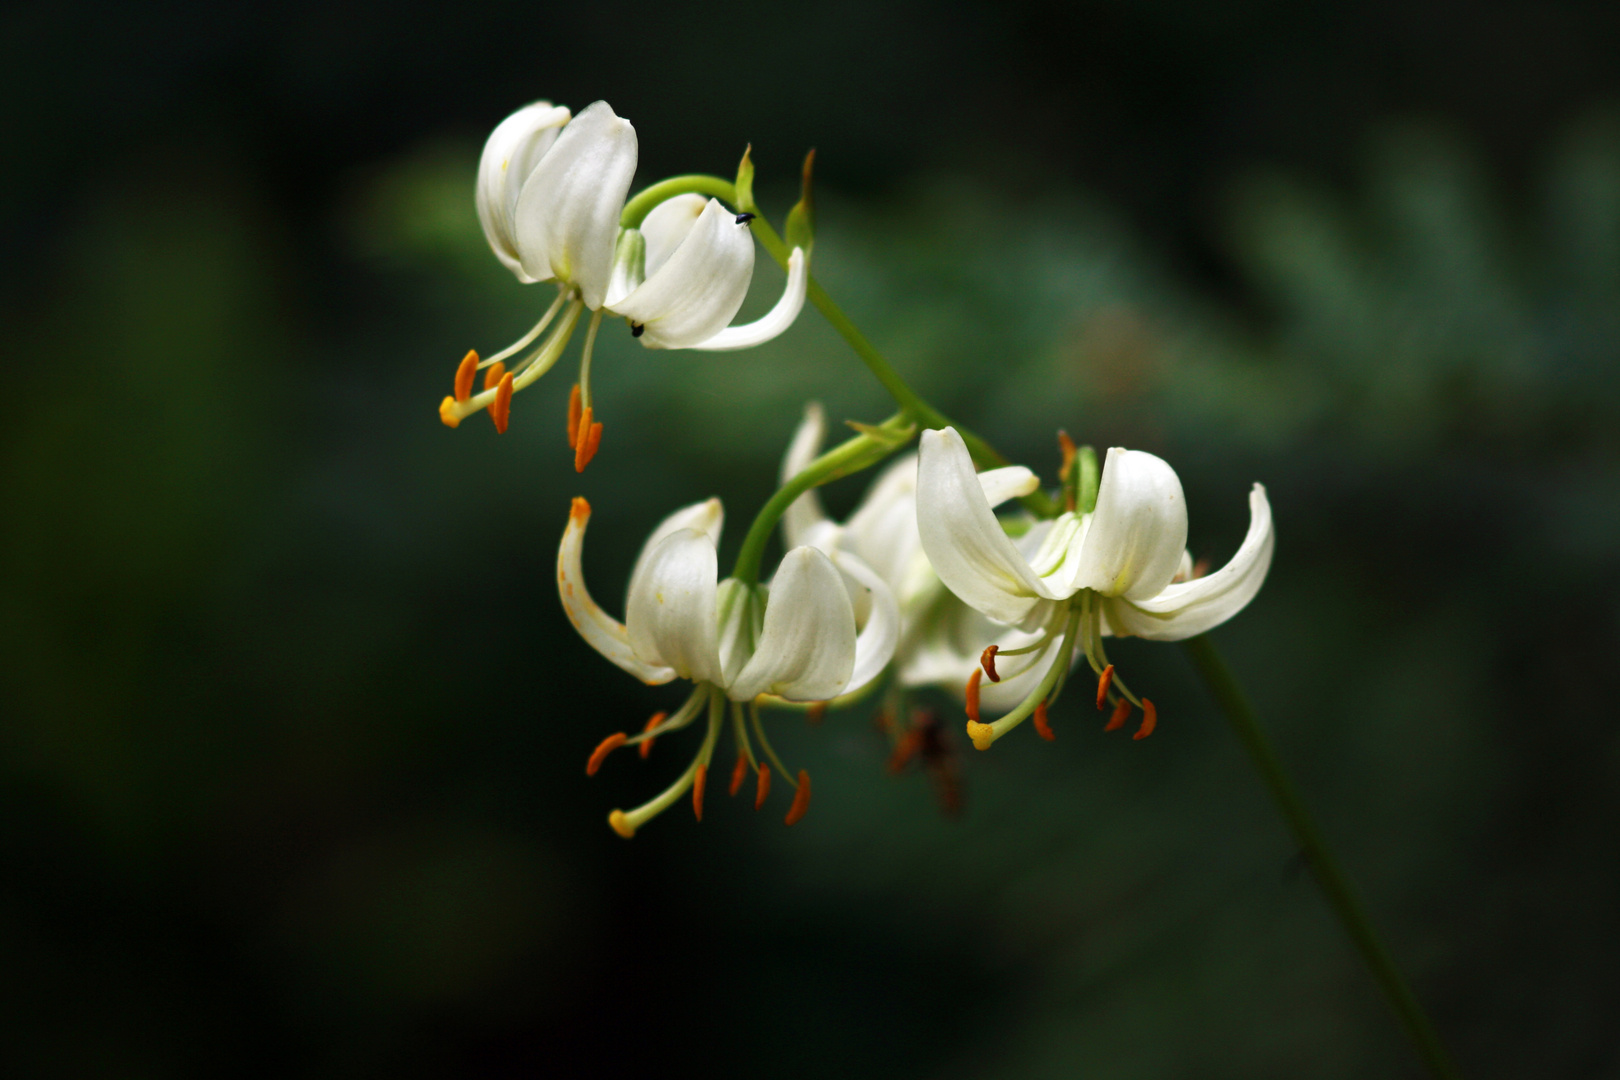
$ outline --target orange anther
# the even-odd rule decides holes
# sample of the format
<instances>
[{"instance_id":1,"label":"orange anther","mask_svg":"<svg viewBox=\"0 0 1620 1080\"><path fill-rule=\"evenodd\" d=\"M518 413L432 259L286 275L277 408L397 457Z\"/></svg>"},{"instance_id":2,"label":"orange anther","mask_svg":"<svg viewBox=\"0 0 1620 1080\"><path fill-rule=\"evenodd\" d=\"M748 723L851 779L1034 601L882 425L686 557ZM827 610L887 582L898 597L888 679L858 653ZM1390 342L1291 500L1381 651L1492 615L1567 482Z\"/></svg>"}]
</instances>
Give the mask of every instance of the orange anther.
<instances>
[{"instance_id":1,"label":"orange anther","mask_svg":"<svg viewBox=\"0 0 1620 1080\"><path fill-rule=\"evenodd\" d=\"M576 383L573 387L570 396L567 425L568 443L571 448L576 447L582 410L580 385Z\"/></svg>"},{"instance_id":2,"label":"orange anther","mask_svg":"<svg viewBox=\"0 0 1620 1080\"><path fill-rule=\"evenodd\" d=\"M583 472L586 466L594 456L601 440L602 424L592 422L593 410L589 406L582 410L575 446L575 464L576 472Z\"/></svg>"},{"instance_id":3,"label":"orange anther","mask_svg":"<svg viewBox=\"0 0 1620 1080\"><path fill-rule=\"evenodd\" d=\"M748 765L746 756L739 753L732 775L729 787L729 795L734 797L740 789L747 771Z\"/></svg>"},{"instance_id":4,"label":"orange anther","mask_svg":"<svg viewBox=\"0 0 1620 1080\"><path fill-rule=\"evenodd\" d=\"M995 658L999 650L997 645L992 644L986 647L981 654L980 663L985 673L993 683L999 682L1000 678L995 667Z\"/></svg>"},{"instance_id":5,"label":"orange anther","mask_svg":"<svg viewBox=\"0 0 1620 1080\"><path fill-rule=\"evenodd\" d=\"M487 391L497 386L506 373L506 369L504 363L497 361L486 370L482 388Z\"/></svg>"},{"instance_id":6,"label":"orange anther","mask_svg":"<svg viewBox=\"0 0 1620 1080\"><path fill-rule=\"evenodd\" d=\"M807 812L811 794L810 780L807 771L801 769L798 774L798 787L788 812L784 820L786 825L791 826L797 823Z\"/></svg>"},{"instance_id":7,"label":"orange anther","mask_svg":"<svg viewBox=\"0 0 1620 1080\"><path fill-rule=\"evenodd\" d=\"M1105 731L1114 731L1123 727L1132 709L1132 705L1128 699L1122 698L1117 704L1113 713L1105 727Z\"/></svg>"},{"instance_id":8,"label":"orange anther","mask_svg":"<svg viewBox=\"0 0 1620 1080\"><path fill-rule=\"evenodd\" d=\"M706 766L700 763L696 768L693 790L693 808L696 819L701 823L703 811L703 802L706 780Z\"/></svg>"},{"instance_id":9,"label":"orange anther","mask_svg":"<svg viewBox=\"0 0 1620 1080\"><path fill-rule=\"evenodd\" d=\"M1110 664L1104 669L1099 678L1096 701L1098 710L1103 709L1106 703L1108 691L1114 675L1114 665Z\"/></svg>"},{"instance_id":10,"label":"orange anther","mask_svg":"<svg viewBox=\"0 0 1620 1080\"><path fill-rule=\"evenodd\" d=\"M827 701L813 702L807 710L806 716L809 723L814 724L822 723L828 707Z\"/></svg>"},{"instance_id":11,"label":"orange anther","mask_svg":"<svg viewBox=\"0 0 1620 1080\"><path fill-rule=\"evenodd\" d=\"M1077 454L1077 447L1071 437L1064 430L1058 430L1057 438L1062 456L1062 462L1059 474L1060 480L1067 481L1069 472L1073 465Z\"/></svg>"},{"instance_id":12,"label":"orange anther","mask_svg":"<svg viewBox=\"0 0 1620 1080\"><path fill-rule=\"evenodd\" d=\"M970 720L975 723L979 723L979 693L982 669L975 668L969 677L965 690L965 700L966 712Z\"/></svg>"},{"instance_id":13,"label":"orange anther","mask_svg":"<svg viewBox=\"0 0 1620 1080\"><path fill-rule=\"evenodd\" d=\"M475 351L469 351L460 363L455 376L454 385L454 397L457 402L466 402L470 396L478 366L479 357Z\"/></svg>"},{"instance_id":14,"label":"orange anther","mask_svg":"<svg viewBox=\"0 0 1620 1080\"><path fill-rule=\"evenodd\" d=\"M919 733L912 731L907 731L897 742L886 764L886 770L891 775L896 775L901 772L918 750L920 741Z\"/></svg>"},{"instance_id":15,"label":"orange anther","mask_svg":"<svg viewBox=\"0 0 1620 1080\"><path fill-rule=\"evenodd\" d=\"M1145 738L1153 732L1156 726L1156 710L1150 699L1142 698L1143 718L1139 730L1133 735L1133 739L1138 740Z\"/></svg>"},{"instance_id":16,"label":"orange anther","mask_svg":"<svg viewBox=\"0 0 1620 1080\"><path fill-rule=\"evenodd\" d=\"M667 712L658 712L651 717L644 728L644 734L650 732L667 718ZM640 757L644 760L648 757L656 739L648 738L638 746Z\"/></svg>"},{"instance_id":17,"label":"orange anther","mask_svg":"<svg viewBox=\"0 0 1620 1080\"><path fill-rule=\"evenodd\" d=\"M496 390L496 397L490 408L490 414L498 433L504 433L508 427L513 389L513 375L507 372L502 378Z\"/></svg>"},{"instance_id":18,"label":"orange anther","mask_svg":"<svg viewBox=\"0 0 1620 1080\"><path fill-rule=\"evenodd\" d=\"M1033 717L1033 723L1038 734L1047 741L1055 741L1055 734L1049 724L1047 716L1047 703L1043 701L1037 705Z\"/></svg>"},{"instance_id":19,"label":"orange anther","mask_svg":"<svg viewBox=\"0 0 1620 1080\"><path fill-rule=\"evenodd\" d=\"M626 742L628 737L625 732L619 732L605 738L592 753L586 765L586 772L588 776L594 776L601 766L608 754Z\"/></svg>"},{"instance_id":20,"label":"orange anther","mask_svg":"<svg viewBox=\"0 0 1620 1080\"><path fill-rule=\"evenodd\" d=\"M761 763L758 770L755 805L754 807L756 811L762 807L768 796L771 785L771 775L768 765Z\"/></svg>"}]
</instances>

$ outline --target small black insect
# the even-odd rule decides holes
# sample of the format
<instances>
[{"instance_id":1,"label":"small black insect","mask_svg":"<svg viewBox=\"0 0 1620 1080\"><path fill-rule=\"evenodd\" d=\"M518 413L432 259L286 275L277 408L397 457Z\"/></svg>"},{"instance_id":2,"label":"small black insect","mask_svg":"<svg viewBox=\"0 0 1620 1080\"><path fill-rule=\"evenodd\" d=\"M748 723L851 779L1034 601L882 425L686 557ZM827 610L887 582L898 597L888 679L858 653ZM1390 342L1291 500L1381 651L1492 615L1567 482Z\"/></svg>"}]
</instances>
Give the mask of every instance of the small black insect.
<instances>
[{"instance_id":1,"label":"small black insect","mask_svg":"<svg viewBox=\"0 0 1620 1080\"><path fill-rule=\"evenodd\" d=\"M639 324L631 323L631 333L633 338L639 338L644 332L645 328L645 324Z\"/></svg>"},{"instance_id":2,"label":"small black insect","mask_svg":"<svg viewBox=\"0 0 1620 1080\"><path fill-rule=\"evenodd\" d=\"M757 215L745 212L737 214L734 222L739 225L745 224L752 220Z\"/></svg>"}]
</instances>

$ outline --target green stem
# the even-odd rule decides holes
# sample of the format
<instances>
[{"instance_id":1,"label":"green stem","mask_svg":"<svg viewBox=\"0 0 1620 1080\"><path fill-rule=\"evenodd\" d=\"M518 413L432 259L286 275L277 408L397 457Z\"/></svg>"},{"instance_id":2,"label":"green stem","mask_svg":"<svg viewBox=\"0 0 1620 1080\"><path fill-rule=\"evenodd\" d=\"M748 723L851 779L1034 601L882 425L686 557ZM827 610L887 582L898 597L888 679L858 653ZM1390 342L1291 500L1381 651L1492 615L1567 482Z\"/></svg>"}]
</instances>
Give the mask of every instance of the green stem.
<instances>
[{"instance_id":1,"label":"green stem","mask_svg":"<svg viewBox=\"0 0 1620 1080\"><path fill-rule=\"evenodd\" d=\"M879 434L860 434L820 456L776 491L755 518L741 548L731 577L748 584L757 582L765 546L778 521L799 496L822 484L873 465L909 442L914 430L901 412L871 431Z\"/></svg>"},{"instance_id":2,"label":"green stem","mask_svg":"<svg viewBox=\"0 0 1620 1080\"><path fill-rule=\"evenodd\" d=\"M1334 911L1432 1074L1444 1080L1459 1080L1461 1075L1442 1043L1435 1028L1376 931L1350 881L1329 850L1327 842L1260 725L1258 717L1243 690L1206 633L1183 642L1184 650L1205 682L1264 781Z\"/></svg>"},{"instance_id":3,"label":"green stem","mask_svg":"<svg viewBox=\"0 0 1620 1080\"><path fill-rule=\"evenodd\" d=\"M911 389L885 358L865 337L812 276L808 282L807 297L864 363L902 410L920 426L926 428L954 427L961 436L975 464L982 469L1006 466L1008 461L984 440L934 407ZM790 251L764 216L757 216L750 225L761 243L779 264L786 267ZM1032 512L1043 518L1055 517L1063 508L1043 491L1038 491L1019 500Z\"/></svg>"},{"instance_id":4,"label":"green stem","mask_svg":"<svg viewBox=\"0 0 1620 1080\"><path fill-rule=\"evenodd\" d=\"M737 196L734 184L721 178L699 174L691 174L669 178L654 184L638 193L626 203L621 213L620 228L639 228L650 211L660 203L678 195L692 193L713 197L735 205Z\"/></svg>"}]
</instances>

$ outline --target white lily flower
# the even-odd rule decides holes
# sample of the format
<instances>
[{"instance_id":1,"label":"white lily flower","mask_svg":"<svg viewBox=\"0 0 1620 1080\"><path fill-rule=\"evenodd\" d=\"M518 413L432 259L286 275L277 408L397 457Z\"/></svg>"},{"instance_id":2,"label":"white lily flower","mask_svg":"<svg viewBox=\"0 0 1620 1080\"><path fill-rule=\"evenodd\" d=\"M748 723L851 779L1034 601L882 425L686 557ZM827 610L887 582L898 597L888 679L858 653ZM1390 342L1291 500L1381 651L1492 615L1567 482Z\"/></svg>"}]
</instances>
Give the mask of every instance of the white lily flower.
<instances>
[{"instance_id":1,"label":"white lily flower","mask_svg":"<svg viewBox=\"0 0 1620 1080\"><path fill-rule=\"evenodd\" d=\"M814 489L799 497L782 516L786 544L815 546L837 560L841 552L855 555L883 577L898 602L902 630L894 657L895 674L903 687L941 686L963 695L964 671L977 666L989 640L1000 650L1019 650L1036 636L992 624L945 589L923 550L916 517L917 454L901 455L880 473L846 524L829 520ZM983 688L984 703L990 708L1011 707L1038 681L1050 658L1044 651L1009 664L1002 679ZM783 460L779 478L785 484L818 456L825 436L825 417L820 405L811 402ZM992 507L1033 492L1039 484L1035 474L1020 465L976 474L984 499Z\"/></svg>"},{"instance_id":2,"label":"white lily flower","mask_svg":"<svg viewBox=\"0 0 1620 1080\"><path fill-rule=\"evenodd\" d=\"M796 246L791 253L785 290L773 309L754 323L728 327L746 296L754 268L754 246L748 223L752 214L733 214L714 199L685 193L662 202L651 211L638 230L630 230L622 237L607 305L608 312L627 318L645 346L652 348L730 351L762 344L789 328L802 310L808 283L808 262L804 251Z\"/></svg>"},{"instance_id":3,"label":"white lily flower","mask_svg":"<svg viewBox=\"0 0 1620 1080\"><path fill-rule=\"evenodd\" d=\"M1169 465L1149 452L1109 449L1092 513L1069 512L1032 530L1019 545L1009 538L982 495L966 445L952 428L922 434L918 483L918 522L922 546L947 588L991 620L1035 634L1044 653L1052 642L1078 644L1099 676L1098 705L1117 703L1109 729L1121 727L1133 704L1145 712L1138 739L1151 732L1157 718L1151 702L1131 693L1108 662L1101 639L1107 634L1173 641L1199 634L1225 621L1249 603L1264 581L1275 545L1272 518L1263 486L1255 484L1250 496L1251 524L1242 545L1227 566L1209 576L1187 581L1187 516L1180 481ZM1042 714L1060 687L1067 665L1053 664L1034 691L995 724L979 723L976 703L977 671L969 682L969 734L981 750L1033 713Z\"/></svg>"},{"instance_id":4,"label":"white lily flower","mask_svg":"<svg viewBox=\"0 0 1620 1080\"><path fill-rule=\"evenodd\" d=\"M587 768L592 774L608 752L620 745L643 743L688 725L708 706L709 731L692 765L670 790L636 810L610 814L610 825L626 838L689 789L700 820L703 785L728 698L740 751L733 776L733 794L751 766L764 799L770 771L756 760L742 721L746 703L758 741L778 770L787 775L765 738L755 699L764 694L801 702L822 701L856 689L881 673L892 655L900 623L894 599L882 579L853 555L834 560L807 545L789 551L768 587L718 577L716 546L724 516L717 498L677 511L658 526L643 547L632 575L623 624L611 617L591 598L582 573L582 547L591 509L585 499L575 499L558 555L558 581L565 612L585 640L613 663L652 686L684 678L697 684L685 705L672 717L658 716L634 739L621 732L604 741ZM808 799L808 779L801 770L798 781L787 779L800 791L789 814L789 825L802 816ZM856 619L856 600L868 612L863 622Z\"/></svg>"},{"instance_id":5,"label":"white lily flower","mask_svg":"<svg viewBox=\"0 0 1620 1080\"><path fill-rule=\"evenodd\" d=\"M747 348L769 341L790 327L802 309L808 285L808 254L796 246L790 256L785 291L770 312L754 322L730 327L751 283L755 254L746 214L732 214L717 201L692 194L677 195L654 207L635 230L619 227L639 154L635 129L601 100L571 118L568 108L541 101L522 108L499 124L486 143L479 166L475 201L484 233L496 257L524 283L556 282L559 293L536 325L514 344L485 359L469 350L458 368L453 393L441 402L440 418L450 428L477 411L488 409L498 431L507 430L513 394L538 380L561 357L584 311L591 311L578 381L570 400L567 436L580 472L599 448L603 428L595 416L590 383L591 356L603 315L623 316L648 348L726 351ZM551 327L549 336L507 371L507 361L528 349ZM484 370L483 391L474 394L477 373Z\"/></svg>"}]
</instances>

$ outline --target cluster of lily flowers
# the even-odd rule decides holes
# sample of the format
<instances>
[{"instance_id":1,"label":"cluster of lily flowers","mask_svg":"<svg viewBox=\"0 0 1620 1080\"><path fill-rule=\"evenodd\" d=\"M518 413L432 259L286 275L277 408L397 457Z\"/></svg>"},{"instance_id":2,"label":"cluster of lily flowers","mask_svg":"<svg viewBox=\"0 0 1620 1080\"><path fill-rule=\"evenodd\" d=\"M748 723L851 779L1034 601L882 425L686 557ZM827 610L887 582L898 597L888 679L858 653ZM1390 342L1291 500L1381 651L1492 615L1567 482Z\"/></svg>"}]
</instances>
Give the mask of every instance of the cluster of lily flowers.
<instances>
[{"instance_id":1,"label":"cluster of lily flowers","mask_svg":"<svg viewBox=\"0 0 1620 1080\"><path fill-rule=\"evenodd\" d=\"M734 796L752 776L756 809L766 803L775 775L795 792L785 821L793 825L809 808L810 777L786 769L767 738L763 706L838 707L888 681L905 690L940 686L961 697L970 740L982 751L1028 719L1046 740L1055 737L1047 714L1084 657L1111 732L1140 712L1137 740L1156 728L1156 707L1128 687L1105 652L1109 636L1172 641L1202 633L1232 617L1256 595L1269 568L1275 536L1264 488L1253 485L1247 536L1227 565L1209 574L1187 552L1188 515L1179 478L1169 464L1149 452L1112 448L1102 460L1059 434L1065 458L1055 495L1045 498L1035 472L1017 465L979 471L960 432L949 426L922 431L918 449L889 463L847 522L828 519L811 485L779 512L787 552L767 583L748 572L721 579L717 549L725 514L717 497L673 512L652 531L633 566L623 622L592 600L581 565L591 506L575 498L558 553L557 576L563 609L580 636L607 660L649 686L682 680L693 685L680 707L654 715L639 733L612 733L590 755L586 772L593 775L615 748L636 745L644 759L655 741L704 720L703 737L686 770L660 794L632 811L612 810L608 824L625 838L686 796L701 821L710 765L728 722L737 750L728 788ZM583 470L602 438L589 388L591 350L604 313L623 319L652 348L741 349L770 340L791 326L805 302L809 245L792 248L784 294L758 322L731 327L753 271L752 213L691 192L626 201L636 162L635 130L601 101L571 118L567 109L542 102L523 108L496 128L484 150L476 193L480 220L496 256L524 282L555 281L559 293L533 331L486 361L469 352L440 411L449 426L484 408L504 432L514 391L533 383L558 360L584 310L591 313L568 425L577 470ZM784 488L813 474L819 483L841 472L818 467L827 424L819 406L809 406L780 468ZM913 434L909 426L901 438L873 440L882 458ZM471 392L480 368L487 370L483 392Z\"/></svg>"}]
</instances>

